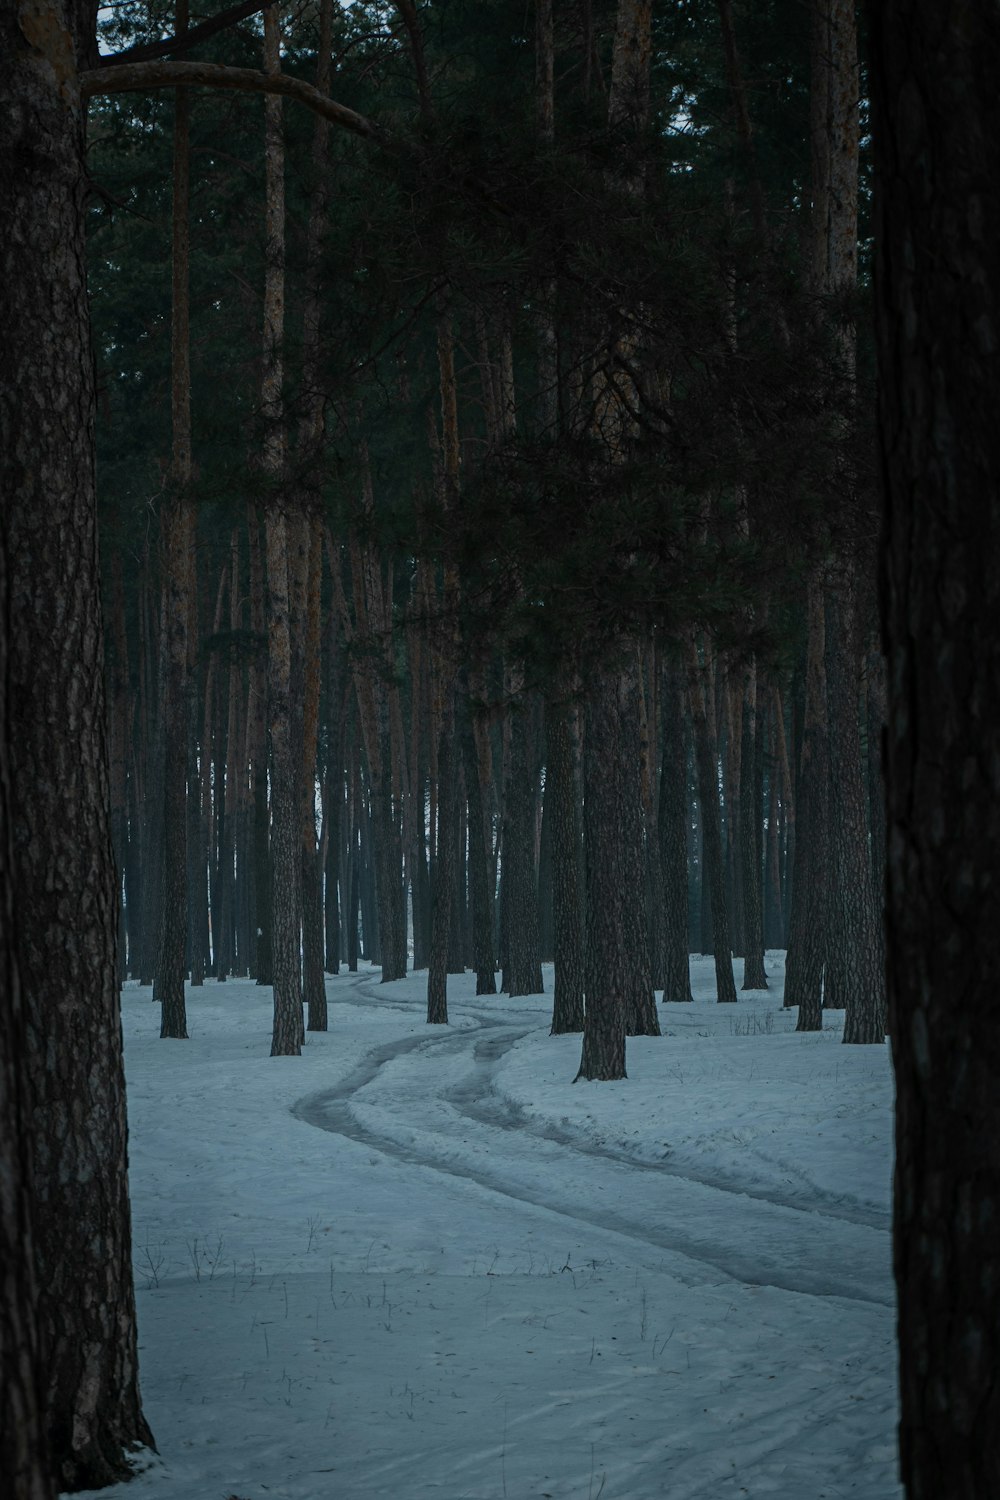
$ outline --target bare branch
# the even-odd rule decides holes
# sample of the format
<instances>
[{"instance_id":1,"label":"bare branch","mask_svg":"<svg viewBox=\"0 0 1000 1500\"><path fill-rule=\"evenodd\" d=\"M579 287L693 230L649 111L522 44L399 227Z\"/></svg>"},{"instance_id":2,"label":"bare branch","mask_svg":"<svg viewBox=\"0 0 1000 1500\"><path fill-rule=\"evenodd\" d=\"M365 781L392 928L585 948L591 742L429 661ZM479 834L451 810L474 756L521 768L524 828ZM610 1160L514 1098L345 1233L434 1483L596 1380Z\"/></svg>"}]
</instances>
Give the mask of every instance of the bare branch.
<instances>
[{"instance_id":1,"label":"bare branch","mask_svg":"<svg viewBox=\"0 0 1000 1500\"><path fill-rule=\"evenodd\" d=\"M367 118L325 96L307 82L282 73L271 75L260 71L203 62L169 62L157 61L90 70L80 73L81 92L84 99L120 92L145 92L149 90L187 86L281 95L293 99L344 129L383 146L391 146L392 142Z\"/></svg>"},{"instance_id":2,"label":"bare branch","mask_svg":"<svg viewBox=\"0 0 1000 1500\"><path fill-rule=\"evenodd\" d=\"M397 10L408 33L416 78L420 103L421 117L425 125L429 124L433 118L433 108L424 52L422 32L413 0L395 0Z\"/></svg>"},{"instance_id":3,"label":"bare branch","mask_svg":"<svg viewBox=\"0 0 1000 1500\"><path fill-rule=\"evenodd\" d=\"M97 65L101 68L114 68L157 59L173 54L190 50L201 42L263 10L275 0L245 0L184 33L155 42L135 45L120 53L102 56Z\"/></svg>"}]
</instances>

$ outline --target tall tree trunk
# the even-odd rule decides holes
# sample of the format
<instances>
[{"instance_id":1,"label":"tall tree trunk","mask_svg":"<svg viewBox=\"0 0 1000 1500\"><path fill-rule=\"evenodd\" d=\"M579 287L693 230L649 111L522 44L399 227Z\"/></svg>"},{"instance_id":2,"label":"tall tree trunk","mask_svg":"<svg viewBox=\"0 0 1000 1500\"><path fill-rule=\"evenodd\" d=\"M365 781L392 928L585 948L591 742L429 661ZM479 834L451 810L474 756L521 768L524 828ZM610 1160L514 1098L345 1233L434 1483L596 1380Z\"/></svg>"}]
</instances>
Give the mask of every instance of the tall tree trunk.
<instances>
[{"instance_id":1,"label":"tall tree trunk","mask_svg":"<svg viewBox=\"0 0 1000 1500\"><path fill-rule=\"evenodd\" d=\"M109 716L110 791L113 847L116 865L116 881L118 901L118 946L117 953L119 986L126 973L127 936L123 895L123 874L128 850L128 777L130 725L129 658L125 613L124 587L120 551L116 550L113 561L111 652L108 682Z\"/></svg>"},{"instance_id":2,"label":"tall tree trunk","mask_svg":"<svg viewBox=\"0 0 1000 1500\"><path fill-rule=\"evenodd\" d=\"M768 988L764 962L764 920L763 903L761 773L762 762L758 708L757 660L751 658L744 683L741 747L742 816L740 849L744 919L744 990L759 990Z\"/></svg>"},{"instance_id":3,"label":"tall tree trunk","mask_svg":"<svg viewBox=\"0 0 1000 1500\"><path fill-rule=\"evenodd\" d=\"M511 725L511 752L507 784L504 797L503 865L504 897L508 929L501 988L512 996L543 993L539 941L537 880L535 858L535 819L537 803L537 786L531 742L533 735L530 705L521 701L513 707Z\"/></svg>"},{"instance_id":4,"label":"tall tree trunk","mask_svg":"<svg viewBox=\"0 0 1000 1500\"><path fill-rule=\"evenodd\" d=\"M384 983L406 976L406 921L402 841L397 813L400 797L394 797L388 699L385 679L392 672L391 562L388 585L383 579L382 561L372 541L361 539L353 527L348 539L353 617L343 587L339 549L330 548L334 593L343 631L351 651L351 667L370 787L379 938L378 947ZM362 516L368 525L374 520L374 498L366 452L364 456Z\"/></svg>"},{"instance_id":5,"label":"tall tree trunk","mask_svg":"<svg viewBox=\"0 0 1000 1500\"><path fill-rule=\"evenodd\" d=\"M20 917L15 904L15 877L11 832L14 816L7 748L13 725L7 702L7 642L10 628L5 532L0 528L0 1036L4 1037L0 1053L0 1262L4 1269L0 1284L0 1470L5 1476L11 1500L56 1500L57 1484L43 1418L46 1374L42 1361L37 1315L36 1256L33 1201L39 1193L35 1177L32 1108L24 1061L28 1046L28 1023L20 976Z\"/></svg>"},{"instance_id":6,"label":"tall tree trunk","mask_svg":"<svg viewBox=\"0 0 1000 1500\"><path fill-rule=\"evenodd\" d=\"M162 577L164 632L162 659L166 670L162 687L164 750L163 896L157 988L161 1006L161 1038L187 1038L184 986L187 933L187 693L188 643L193 545L190 491L192 468L190 389L189 256L190 93L185 88L175 90L172 229L172 304L171 379L172 457L168 493L163 515ZM181 35L188 27L188 0L176 0L176 32Z\"/></svg>"},{"instance_id":7,"label":"tall tree trunk","mask_svg":"<svg viewBox=\"0 0 1000 1500\"><path fill-rule=\"evenodd\" d=\"M0 12L0 188L7 224L0 246L0 325L4 330L4 378L0 383L0 542L8 573L3 621L9 652L0 692L7 708L2 732L12 818L0 820L10 857L10 883L17 895L17 968L25 998L17 1073L32 1110L37 1346L49 1478L60 1489L99 1487L127 1477L132 1446L153 1442L139 1401L127 1175L126 1120L116 957L117 905L111 835L94 469L94 380L84 274L84 133L76 64L79 48L93 49L93 11L90 5L50 2ZM23 1254L5 1266L4 1299L10 1274L24 1271Z\"/></svg>"},{"instance_id":8,"label":"tall tree trunk","mask_svg":"<svg viewBox=\"0 0 1000 1500\"><path fill-rule=\"evenodd\" d=\"M200 639L197 578L192 576L189 616L186 721L188 784L187 809L188 897L191 984L194 988L203 985L209 954L207 855L203 810L205 787L204 746L199 744L199 701L197 663Z\"/></svg>"},{"instance_id":9,"label":"tall tree trunk","mask_svg":"<svg viewBox=\"0 0 1000 1500\"><path fill-rule=\"evenodd\" d=\"M633 648L629 653L618 689L618 699L623 709L622 735L625 753L621 763L612 770L619 787L619 807L628 820L621 825L620 835L624 859L618 874L623 877L621 894L628 923L623 968L627 975L625 1002L626 1034L659 1036L661 1032L655 1002L649 939L650 926L648 908L649 831L643 803L639 738L641 661L638 650ZM586 853L587 865L597 852L588 848Z\"/></svg>"},{"instance_id":10,"label":"tall tree trunk","mask_svg":"<svg viewBox=\"0 0 1000 1500\"><path fill-rule=\"evenodd\" d=\"M124 872L124 894L128 952L128 976L139 981L142 944L143 884L142 846L141 839L142 824L138 761L139 757L135 734L133 734L127 780L127 814L128 828Z\"/></svg>"},{"instance_id":11,"label":"tall tree trunk","mask_svg":"<svg viewBox=\"0 0 1000 1500\"><path fill-rule=\"evenodd\" d=\"M410 668L409 789L410 793L408 835L406 854L412 905L413 971L426 968L429 931L429 915L427 898L426 817L426 783L423 748L424 741L423 724L426 702L426 664L427 646L425 622L419 618L422 606L418 581L418 602L406 631ZM418 562L418 580L426 569Z\"/></svg>"},{"instance_id":12,"label":"tall tree trunk","mask_svg":"<svg viewBox=\"0 0 1000 1500\"><path fill-rule=\"evenodd\" d=\"M663 930L664 961L663 1000L671 1003L692 1001L689 954L687 824L688 772L684 714L683 681L679 664L668 662L663 669L662 702L662 754L657 816L657 838L664 893Z\"/></svg>"},{"instance_id":13,"label":"tall tree trunk","mask_svg":"<svg viewBox=\"0 0 1000 1500\"><path fill-rule=\"evenodd\" d=\"M491 856L475 735L472 718L475 708L469 704L466 694L466 710L463 716L462 739L468 814L469 879L472 924L473 964L477 974L476 995L496 994L494 943L493 931L494 925Z\"/></svg>"},{"instance_id":14,"label":"tall tree trunk","mask_svg":"<svg viewBox=\"0 0 1000 1500\"><path fill-rule=\"evenodd\" d=\"M294 762L291 692L292 681L288 514L286 488L282 358L284 315L284 162L281 100L269 95L265 100L266 233L262 407L265 425L263 467L270 484L266 504L266 536L268 603L268 704L272 840L271 871L272 956L274 1013L271 1055L299 1055L303 1029L297 892L300 839L300 808ZM279 72L280 38L276 6L265 10L265 71Z\"/></svg>"},{"instance_id":15,"label":"tall tree trunk","mask_svg":"<svg viewBox=\"0 0 1000 1500\"><path fill-rule=\"evenodd\" d=\"M347 672L341 665L334 622L335 614L331 610L329 627L327 702L327 760L323 782L323 847L325 854L324 872L325 968L328 973L339 974L342 947L341 914L346 897L344 882L345 818L347 775L346 733L347 713Z\"/></svg>"},{"instance_id":16,"label":"tall tree trunk","mask_svg":"<svg viewBox=\"0 0 1000 1500\"><path fill-rule=\"evenodd\" d=\"M656 805L658 789L656 781L657 696L655 690L655 679L658 669L654 642L649 649L640 652L638 677L639 687L639 758L643 819L643 839L646 871L647 935L653 989L664 989L666 971L665 895L657 829Z\"/></svg>"},{"instance_id":17,"label":"tall tree trunk","mask_svg":"<svg viewBox=\"0 0 1000 1500\"><path fill-rule=\"evenodd\" d=\"M234 653L230 650L227 673L219 675L216 709L215 758L216 854L212 898L212 926L215 942L215 972L218 983L225 981L235 966L235 925L236 907L234 881L234 864L238 823L238 783L237 768L239 749L238 717L240 692L240 675ZM239 533L235 527L230 539L229 626L230 640L234 639L239 627Z\"/></svg>"},{"instance_id":18,"label":"tall tree trunk","mask_svg":"<svg viewBox=\"0 0 1000 1500\"><path fill-rule=\"evenodd\" d=\"M887 691L886 660L877 638L868 653L866 676L867 780L869 805L869 823L871 850L872 880L875 898L882 910L882 919L879 924L883 945L883 967L884 963L884 907L887 851L885 817L886 813L882 745L887 725Z\"/></svg>"},{"instance_id":19,"label":"tall tree trunk","mask_svg":"<svg viewBox=\"0 0 1000 1500\"><path fill-rule=\"evenodd\" d=\"M859 670L861 657L858 581L867 562L856 523L836 532L830 575L827 652L831 807L830 824L833 880L830 887L826 1002L845 1008L844 1042L882 1043L885 1033L881 909L874 896L865 811L866 798L859 732ZM859 107L859 73L854 0L815 0L813 15L812 93L813 183L813 283L838 358L845 396L837 479L849 499L857 506L857 486L849 456L855 370L855 329L847 304L857 286Z\"/></svg>"},{"instance_id":20,"label":"tall tree trunk","mask_svg":"<svg viewBox=\"0 0 1000 1500\"><path fill-rule=\"evenodd\" d=\"M252 811L252 860L253 908L255 916L255 977L258 985L271 985L273 978L273 930L271 900L270 827L267 768L268 758L267 707L267 649L255 653L250 662L249 677L251 727L250 736L251 751L250 764ZM255 504L251 503L247 510L249 545L250 611L252 632L258 641L264 640L267 617L267 604L260 518Z\"/></svg>"},{"instance_id":21,"label":"tall tree trunk","mask_svg":"<svg viewBox=\"0 0 1000 1500\"><path fill-rule=\"evenodd\" d=\"M552 1035L581 1032L584 1026L584 959L583 856L581 807L575 710L566 704L550 700L546 713L547 759L545 796L549 804L552 829L552 863L554 946L554 977L551 1031Z\"/></svg>"},{"instance_id":22,"label":"tall tree trunk","mask_svg":"<svg viewBox=\"0 0 1000 1500\"><path fill-rule=\"evenodd\" d=\"M316 777L321 666L321 594L323 563L322 525L318 513L310 518L310 547L304 682L302 775L302 830L301 863L303 972L303 997L307 1012L307 1030L327 1031L328 1017L324 972L324 945L321 870L316 828Z\"/></svg>"},{"instance_id":23,"label":"tall tree trunk","mask_svg":"<svg viewBox=\"0 0 1000 1500\"><path fill-rule=\"evenodd\" d=\"M142 730L144 767L142 813L143 903L142 922L143 938L140 973L140 984L154 986L152 1000L159 1000L155 984L161 929L162 899L164 867L163 863L164 767L162 719L157 688L159 654L157 648L158 638L154 623L156 614L150 599L151 591L148 586L144 591L145 608L141 622L144 679Z\"/></svg>"},{"instance_id":24,"label":"tall tree trunk","mask_svg":"<svg viewBox=\"0 0 1000 1500\"><path fill-rule=\"evenodd\" d=\"M552 838L551 809L548 796L548 785L546 768L544 794L540 799L540 829L538 841L538 862L537 869L539 956L541 964L552 964L554 956L554 922L552 888Z\"/></svg>"},{"instance_id":25,"label":"tall tree trunk","mask_svg":"<svg viewBox=\"0 0 1000 1500\"><path fill-rule=\"evenodd\" d=\"M351 745L351 775L348 814L348 837L346 924L345 956L349 973L358 972L361 875L360 868L360 820L362 815L361 794L360 753L355 739Z\"/></svg>"},{"instance_id":26,"label":"tall tree trunk","mask_svg":"<svg viewBox=\"0 0 1000 1500\"><path fill-rule=\"evenodd\" d=\"M651 1008L655 1020L645 921L645 886L637 744L634 728L638 713L637 684L628 666L618 673L606 670L597 674L589 705L584 744L585 787L584 810L586 881L585 1020L581 1061L577 1078L611 1080L625 1077L625 1036L644 1028Z\"/></svg>"},{"instance_id":27,"label":"tall tree trunk","mask_svg":"<svg viewBox=\"0 0 1000 1500\"><path fill-rule=\"evenodd\" d=\"M771 758L771 802L773 826L769 825L769 876L772 906L770 937L765 941L768 947L783 948L787 946L787 926L786 915L789 905L790 870L794 859L795 839L795 801L786 743L783 698L776 684L772 689L770 710Z\"/></svg>"},{"instance_id":28,"label":"tall tree trunk","mask_svg":"<svg viewBox=\"0 0 1000 1500\"><path fill-rule=\"evenodd\" d=\"M466 798L463 773L457 743L458 729L455 725L456 744L453 750L453 758L456 804L454 818L454 847L451 888L452 909L449 929L448 974L465 973L468 941L466 849L467 845Z\"/></svg>"},{"instance_id":29,"label":"tall tree trunk","mask_svg":"<svg viewBox=\"0 0 1000 1500\"><path fill-rule=\"evenodd\" d=\"M440 715L439 782L437 840L430 872L431 907L431 933L428 963L427 1024L448 1024L447 990L448 954L453 868L455 853L454 823L457 809L454 769L453 689L449 689Z\"/></svg>"},{"instance_id":30,"label":"tall tree trunk","mask_svg":"<svg viewBox=\"0 0 1000 1500\"><path fill-rule=\"evenodd\" d=\"M886 750L888 829L887 938L890 1028L896 1089L894 1253L899 1312L901 1473L908 1500L989 1500L1000 1484L1000 1279L996 1274L996 1210L1000 1197L1000 1039L996 1023L996 978L1000 961L1000 884L995 870L1000 834L1000 633L1000 548L997 320L1000 303L1000 201L992 187L1000 178L1000 31L995 8L966 4L943 8L929 0L870 7L876 160L876 265L881 463L885 506L882 610L890 692Z\"/></svg>"},{"instance_id":31,"label":"tall tree trunk","mask_svg":"<svg viewBox=\"0 0 1000 1500\"><path fill-rule=\"evenodd\" d=\"M341 952L341 854L345 791L344 780L344 754L343 735L330 728L330 748L326 783L325 810L326 859L324 872L325 882L325 968L327 973L338 975L340 970Z\"/></svg>"},{"instance_id":32,"label":"tall tree trunk","mask_svg":"<svg viewBox=\"0 0 1000 1500\"><path fill-rule=\"evenodd\" d=\"M714 952L714 937L712 921L711 892L711 882L708 876L705 855L705 826L702 814L700 790L697 798L699 878L697 895L698 903L699 933L699 950L702 956L711 956Z\"/></svg>"},{"instance_id":33,"label":"tall tree trunk","mask_svg":"<svg viewBox=\"0 0 1000 1500\"><path fill-rule=\"evenodd\" d=\"M298 438L299 494L298 532L303 553L300 571L303 614L299 635L302 691L300 775L302 836L299 883L302 935L303 994L310 1030L326 1031L328 1022L324 969L324 942L321 868L316 836L315 797L321 669L321 606L323 550L321 469L324 441L324 403L320 377L322 259L329 207L328 121L318 114L314 119L311 155L312 180L305 260L300 417ZM317 92L330 94L333 0L320 0L316 77Z\"/></svg>"},{"instance_id":34,"label":"tall tree trunk","mask_svg":"<svg viewBox=\"0 0 1000 1500\"><path fill-rule=\"evenodd\" d=\"M437 735L437 765L431 767L432 797L437 788L437 827L432 833L434 856L430 881L430 936L428 958L427 1020L430 1025L447 1023L447 969L455 839L455 684L458 661L457 613L459 593L458 578L451 563L445 565L442 598L436 606L441 613L435 631L437 649L432 653L431 743ZM443 299L437 310L437 346L441 411L441 431L438 491L443 512L455 509L459 495L459 447L458 402L452 310ZM432 433L432 444L437 444L436 425ZM431 821L434 826L434 808L432 803Z\"/></svg>"},{"instance_id":35,"label":"tall tree trunk","mask_svg":"<svg viewBox=\"0 0 1000 1500\"><path fill-rule=\"evenodd\" d=\"M785 1007L798 1007L797 1031L822 1030L822 1001L827 929L829 862L829 751L828 747L824 592L821 568L814 567L807 585L807 637L806 696L799 778L797 826L784 998Z\"/></svg>"},{"instance_id":36,"label":"tall tree trunk","mask_svg":"<svg viewBox=\"0 0 1000 1500\"><path fill-rule=\"evenodd\" d=\"M537 322L538 352L538 384L537 425L543 440L552 441L559 435L559 354L555 312L558 284L554 278L547 278L542 285ZM536 0L535 57L535 93L537 135L540 153L551 152L555 142L555 66L553 0Z\"/></svg>"},{"instance_id":37,"label":"tall tree trunk","mask_svg":"<svg viewBox=\"0 0 1000 1500\"><path fill-rule=\"evenodd\" d=\"M718 1003L736 1003L737 998L732 965L725 883L725 871L718 789L718 765L717 748L709 717L706 689L711 690L705 679L707 673L698 660L697 648L692 637L688 644L688 680L702 825L702 877L709 889L713 946Z\"/></svg>"},{"instance_id":38,"label":"tall tree trunk","mask_svg":"<svg viewBox=\"0 0 1000 1500\"><path fill-rule=\"evenodd\" d=\"M720 745L723 765L723 806L725 817L725 841L727 910L730 921L730 939L734 956L743 957L745 953L742 845L742 801L743 797L741 751L743 710L742 692L727 670L723 675L721 694L723 712L720 722L724 727L724 738Z\"/></svg>"},{"instance_id":39,"label":"tall tree trunk","mask_svg":"<svg viewBox=\"0 0 1000 1500\"><path fill-rule=\"evenodd\" d=\"M845 1006L844 1042L882 1044L885 1038L885 997L880 903L873 884L867 821L867 781L862 761L859 713L862 646L859 637L857 582L852 569L831 592L828 617L827 681L830 706L830 786L836 790L831 812L832 882L829 905L831 928L836 936L828 949L828 971L832 961L831 948L836 944L839 975Z\"/></svg>"}]
</instances>

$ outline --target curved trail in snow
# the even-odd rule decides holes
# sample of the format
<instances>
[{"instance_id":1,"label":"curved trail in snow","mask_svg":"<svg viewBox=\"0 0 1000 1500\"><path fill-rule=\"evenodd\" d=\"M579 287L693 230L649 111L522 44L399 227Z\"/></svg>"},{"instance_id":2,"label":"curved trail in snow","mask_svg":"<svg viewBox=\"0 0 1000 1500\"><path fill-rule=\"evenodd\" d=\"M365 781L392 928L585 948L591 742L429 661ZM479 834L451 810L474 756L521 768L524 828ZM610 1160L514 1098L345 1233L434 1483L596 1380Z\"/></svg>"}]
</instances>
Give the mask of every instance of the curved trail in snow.
<instances>
[{"instance_id":1,"label":"curved trail in snow","mask_svg":"<svg viewBox=\"0 0 1000 1500\"><path fill-rule=\"evenodd\" d=\"M774 1205L888 1233L891 1229L891 1214L886 1210L845 1202L842 1197L815 1187L802 1172L802 1190L747 1184L738 1178L702 1169L689 1161L682 1165L640 1157L623 1148L588 1140L551 1122L532 1118L515 1102L499 1093L491 1080L485 1096L456 1088L448 1091L447 1097L460 1106L462 1113L488 1124L513 1129L562 1144L582 1155L600 1157L643 1171L700 1184L740 1198L750 1198ZM547 1026L517 1028L496 1014L497 997L478 997L475 1001L458 1002L460 1013L474 1018L479 1031L501 1029L510 1034L486 1038L463 1031L465 1047L474 1040L476 1059L498 1061L522 1037ZM338 997L338 1002L365 1009L373 1003L405 1014L424 1016L424 1001L397 997L387 1002L376 983L362 977L352 985L352 992ZM438 1034L439 1045L454 1039ZM409 1045L417 1049L425 1040L418 1038Z\"/></svg>"},{"instance_id":2,"label":"curved trail in snow","mask_svg":"<svg viewBox=\"0 0 1000 1500\"><path fill-rule=\"evenodd\" d=\"M473 1020L474 1026L400 1039L373 1049L339 1085L301 1098L291 1109L296 1118L400 1162L466 1182L482 1191L553 1214L606 1236L622 1237L664 1257L664 1268L687 1284L711 1284L720 1280L884 1307L892 1306L886 1219L805 1191L782 1195L689 1170L652 1163L530 1118L497 1090L495 1080L501 1058L519 1040L539 1028L499 1017L489 1001L453 1003L454 1014ZM387 1006L411 1014L422 1014L422 1002L383 998L377 983L354 976L335 997L340 1003Z\"/></svg>"}]
</instances>

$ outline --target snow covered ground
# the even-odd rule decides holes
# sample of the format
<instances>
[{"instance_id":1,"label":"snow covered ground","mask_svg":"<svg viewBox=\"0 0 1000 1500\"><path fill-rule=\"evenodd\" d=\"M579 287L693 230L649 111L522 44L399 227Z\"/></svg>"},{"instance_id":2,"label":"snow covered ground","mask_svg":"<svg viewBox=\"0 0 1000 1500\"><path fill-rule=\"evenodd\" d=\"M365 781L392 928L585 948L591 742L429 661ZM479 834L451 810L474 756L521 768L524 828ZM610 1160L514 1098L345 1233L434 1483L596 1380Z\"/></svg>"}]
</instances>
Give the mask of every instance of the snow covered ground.
<instances>
[{"instance_id":1,"label":"snow covered ground","mask_svg":"<svg viewBox=\"0 0 1000 1500\"><path fill-rule=\"evenodd\" d=\"M891 1076L887 1049L839 1046L841 1014L828 1014L824 1033L797 1037L781 1004L783 954L768 954L771 989L716 1006L711 961L692 961L696 1004L660 1007L664 1037L628 1041L628 1082L574 1084L580 1039L548 1037L549 997L474 997L474 975L449 980L450 1028L424 1024L424 975L381 986L377 969L329 979L330 1033L309 1036L301 1059L269 1059L270 990L235 981L188 992L189 1041L161 1041L150 991L127 985L123 1002L129 1084L134 1242L144 1404L161 1453L134 1483L101 1493L109 1500L491 1500L764 1500L898 1500L890 1232Z\"/></svg>"}]
</instances>

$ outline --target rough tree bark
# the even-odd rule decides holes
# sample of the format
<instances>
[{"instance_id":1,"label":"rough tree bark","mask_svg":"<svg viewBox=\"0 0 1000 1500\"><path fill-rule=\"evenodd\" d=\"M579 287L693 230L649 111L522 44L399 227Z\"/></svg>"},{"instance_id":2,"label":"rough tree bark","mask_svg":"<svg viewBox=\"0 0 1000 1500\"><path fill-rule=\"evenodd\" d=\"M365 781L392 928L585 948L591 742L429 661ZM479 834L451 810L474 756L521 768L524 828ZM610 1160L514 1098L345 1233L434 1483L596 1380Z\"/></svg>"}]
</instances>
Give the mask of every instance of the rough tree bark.
<instances>
[{"instance_id":1,"label":"rough tree bark","mask_svg":"<svg viewBox=\"0 0 1000 1500\"><path fill-rule=\"evenodd\" d=\"M152 1442L139 1402L126 1161L126 1122L116 964L117 901L111 839L94 471L94 386L84 274L84 133L76 61L94 47L94 6L42 0L0 11L0 194L5 206L5 230L0 246L0 325L5 329L4 378L0 385L0 476L9 601L5 619L16 620L3 684L9 716L2 735L8 755L12 879L18 898L18 964L26 1009L18 1071L31 1109L37 1325L43 1419L49 1437L49 1477L61 1489L100 1486L128 1476L128 1450Z\"/></svg>"},{"instance_id":2,"label":"rough tree bark","mask_svg":"<svg viewBox=\"0 0 1000 1500\"><path fill-rule=\"evenodd\" d=\"M291 695L291 639L289 595L288 518L285 465L286 445L283 410L284 246L284 159L280 99L270 96L265 101L266 245L263 372L261 405L265 424L263 468L269 482L266 506L268 625L268 718L270 738L271 824L271 901L274 1016L271 1055L299 1055L303 1030L297 897L301 818L293 751ZM278 18L274 6L265 11L265 64L270 74L278 71L280 42Z\"/></svg>"},{"instance_id":3,"label":"rough tree bark","mask_svg":"<svg viewBox=\"0 0 1000 1500\"><path fill-rule=\"evenodd\" d=\"M864 535L859 529L860 499L848 449L853 419L856 335L850 303L857 286L859 115L860 84L854 0L815 0L813 11L811 86L813 166L812 260L811 285L834 352L843 389L843 413L835 417L837 450L835 481L841 494L832 521L826 630L830 794L829 845L831 869L827 907L825 1004L845 1008L844 1042L881 1044L885 1034L881 912L875 900L865 810L866 797L859 731L859 583L867 564Z\"/></svg>"},{"instance_id":4,"label":"rough tree bark","mask_svg":"<svg viewBox=\"0 0 1000 1500\"><path fill-rule=\"evenodd\" d=\"M24 1065L28 1035L18 949L19 916L14 899L15 876L10 835L13 813L7 743L12 726L7 703L7 640L10 632L4 530L0 527L0 1042L0 1264L4 1268L0 1283L0 1468L9 1486L10 1500L56 1500L56 1482L45 1432L43 1412L45 1380L36 1314L37 1296L33 1199L35 1195L32 1105Z\"/></svg>"},{"instance_id":5,"label":"rough tree bark","mask_svg":"<svg viewBox=\"0 0 1000 1500\"><path fill-rule=\"evenodd\" d=\"M648 944L647 875L639 753L639 654L636 642L623 631L615 643L616 659L598 664L586 730L585 773L586 940L585 1025L580 1077L624 1077L624 1047L619 1058L616 1033L618 1008L627 1033L659 1035ZM619 148L612 178L637 206L643 192L642 154L635 149L649 120L649 71L651 51L651 0L618 0L608 107L608 127ZM592 434L603 448L602 461L611 470L627 461L636 433L633 415L637 392L628 366L638 351L638 340L623 310L608 329L602 367L592 382ZM595 800L616 811L617 827L593 806ZM603 971L598 958L603 938L619 945L605 952ZM596 910L604 899L611 903L607 913ZM603 764L593 746L603 746ZM613 870L614 893L608 888Z\"/></svg>"},{"instance_id":6,"label":"rough tree bark","mask_svg":"<svg viewBox=\"0 0 1000 1500\"><path fill-rule=\"evenodd\" d=\"M986 1500L1000 1492L1000 1287L997 1222L1000 1205L1000 1036L996 1023L996 981L1000 958L1000 883L995 872L1000 830L1000 454L998 334L1000 327L1000 201L993 185L1000 180L1000 22L994 5L895 0L870 7L876 182L877 307L884 529L882 609L890 693L886 752L888 819L887 945L890 1022L896 1084L895 1267L899 1304L902 1477L909 1500Z\"/></svg>"}]
</instances>

